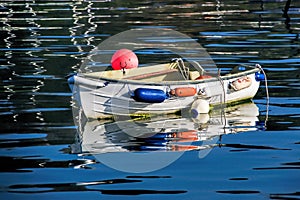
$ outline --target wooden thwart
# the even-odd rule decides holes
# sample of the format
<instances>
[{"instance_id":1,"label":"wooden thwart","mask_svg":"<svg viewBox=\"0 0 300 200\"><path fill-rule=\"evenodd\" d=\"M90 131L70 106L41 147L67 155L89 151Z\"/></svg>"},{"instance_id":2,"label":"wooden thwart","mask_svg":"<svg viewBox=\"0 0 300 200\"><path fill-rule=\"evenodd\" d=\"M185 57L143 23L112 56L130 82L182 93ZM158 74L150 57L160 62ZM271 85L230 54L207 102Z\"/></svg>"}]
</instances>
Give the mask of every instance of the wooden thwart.
<instances>
[{"instance_id":1,"label":"wooden thwart","mask_svg":"<svg viewBox=\"0 0 300 200\"><path fill-rule=\"evenodd\" d=\"M178 70L176 69L168 69L166 70L165 70L154 72L144 74L138 75L127 77L126 78L126 79L131 80L138 80L147 78L157 76L168 74L174 72L178 72Z\"/></svg>"}]
</instances>

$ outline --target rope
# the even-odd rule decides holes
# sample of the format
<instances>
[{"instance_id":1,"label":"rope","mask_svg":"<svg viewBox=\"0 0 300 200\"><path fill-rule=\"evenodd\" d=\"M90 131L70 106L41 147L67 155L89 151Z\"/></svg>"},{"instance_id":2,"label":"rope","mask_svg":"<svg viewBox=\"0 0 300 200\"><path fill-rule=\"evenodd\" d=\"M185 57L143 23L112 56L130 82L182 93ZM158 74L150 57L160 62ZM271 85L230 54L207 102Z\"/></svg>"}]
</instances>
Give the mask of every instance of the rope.
<instances>
[{"instance_id":1,"label":"rope","mask_svg":"<svg viewBox=\"0 0 300 200\"><path fill-rule=\"evenodd\" d=\"M222 78L221 77L220 69L218 69L218 75L217 77L222 86L223 94L223 99L221 101L223 100L223 102L221 102L221 111L222 109L221 115L221 120L223 115L224 117L224 132L225 134L226 121L225 112L224 108L225 109L226 99L225 94L226 94L224 86L224 82Z\"/></svg>"},{"instance_id":2,"label":"rope","mask_svg":"<svg viewBox=\"0 0 300 200\"><path fill-rule=\"evenodd\" d=\"M176 58L171 61L174 61L176 63L179 70L181 74L185 80L188 80L189 74L189 68L185 67L183 60L180 58Z\"/></svg>"},{"instance_id":3,"label":"rope","mask_svg":"<svg viewBox=\"0 0 300 200\"><path fill-rule=\"evenodd\" d=\"M268 89L267 77L265 72L262 67L258 64L256 64L256 67L258 67L264 75L265 82L266 98L266 112L265 127L268 120L269 106L269 97L270 99Z\"/></svg>"},{"instance_id":4,"label":"rope","mask_svg":"<svg viewBox=\"0 0 300 200\"><path fill-rule=\"evenodd\" d=\"M185 80L187 80L189 75L189 69L187 67L186 68L182 59L179 59L179 68L181 72L181 73Z\"/></svg>"},{"instance_id":5,"label":"rope","mask_svg":"<svg viewBox=\"0 0 300 200\"><path fill-rule=\"evenodd\" d=\"M205 71L201 65L197 62L195 61L190 61L192 62L196 65L193 65L194 69L195 67L196 69L200 74L201 75L203 75Z\"/></svg>"}]
</instances>

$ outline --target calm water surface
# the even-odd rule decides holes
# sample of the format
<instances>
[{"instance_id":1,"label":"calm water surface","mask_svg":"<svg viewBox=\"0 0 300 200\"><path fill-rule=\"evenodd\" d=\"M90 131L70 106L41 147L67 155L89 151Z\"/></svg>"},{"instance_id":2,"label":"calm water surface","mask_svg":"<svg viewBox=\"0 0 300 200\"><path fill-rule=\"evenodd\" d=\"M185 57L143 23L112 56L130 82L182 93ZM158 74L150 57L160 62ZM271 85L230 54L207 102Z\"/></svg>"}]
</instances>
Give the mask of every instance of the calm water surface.
<instances>
[{"instance_id":1,"label":"calm water surface","mask_svg":"<svg viewBox=\"0 0 300 200\"><path fill-rule=\"evenodd\" d=\"M0 80L0 118L1 122L0 135L0 177L0 199L52 199L56 198L85 199L124 199L128 198L155 199L300 199L300 193L300 119L300 72L300 1L293 0L288 5L285 0L254 1L250 0L228 1L116 1L87 0L57 1L0 1ZM156 131L162 119L141 122L152 133L160 132L156 138L146 141L128 137L111 122L81 122L79 131L74 123L71 102L71 94L65 79L66 75L79 69L82 61L92 49L102 41L117 33L133 28L171 28L192 37L205 47L219 67L226 71L238 64L261 64L267 72L270 98L267 126L265 131L262 126L266 118L266 92L263 84L250 107L255 110L236 113L246 107L238 107L226 111L227 131L235 134L221 134L222 127L217 122L225 119L219 114L212 114L204 127L189 118L173 118L163 119L168 121L173 132L179 133L178 123L186 125L185 130L209 135L211 140L206 140L197 135L197 140L188 139L188 141L166 139L166 131ZM117 156L124 154L115 151L131 151L143 153L155 150L164 155L173 155L179 152L185 153L164 168L142 173L125 172L106 165L104 161L85 152L86 147L100 155ZM83 137L92 132L87 130L93 130L99 137ZM125 123L126 130L141 131ZM98 146L88 145L96 141ZM258 107L259 115L254 114Z\"/></svg>"}]
</instances>

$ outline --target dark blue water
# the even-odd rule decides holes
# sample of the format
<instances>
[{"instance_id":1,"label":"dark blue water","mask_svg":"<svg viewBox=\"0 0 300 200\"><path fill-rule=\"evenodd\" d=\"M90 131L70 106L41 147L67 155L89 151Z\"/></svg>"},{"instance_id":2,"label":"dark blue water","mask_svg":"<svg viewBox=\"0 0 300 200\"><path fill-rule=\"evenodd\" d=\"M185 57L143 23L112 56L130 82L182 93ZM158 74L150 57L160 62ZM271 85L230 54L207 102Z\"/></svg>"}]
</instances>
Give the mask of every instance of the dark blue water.
<instances>
[{"instance_id":1,"label":"dark blue water","mask_svg":"<svg viewBox=\"0 0 300 200\"><path fill-rule=\"evenodd\" d=\"M271 0L265 1L145 1L86 1L0 1L0 80L0 118L1 122L0 133L0 199L7 199L124 199L129 198L154 199L300 199L300 166L299 162L300 138L300 81L300 44L299 40L300 22L300 4L298 0L286 1ZM210 120L202 126L188 118L185 123L188 131L196 130L201 133L211 136L210 140L201 140L200 135L197 141L164 141L156 138L149 141L124 136L124 130L114 129L111 122L93 124L82 122L85 129L80 129L74 124L71 99L71 94L64 76L77 70L88 53L102 41L117 33L133 28L150 28L170 28L185 34L199 42L210 54L218 66L226 71L238 64L261 64L267 73L270 102L268 112L266 108L266 93L263 83L254 100L254 106L259 107L259 115L249 119L243 114L235 114L233 110L226 111L229 122L224 129L231 130L232 134L224 134L219 122L222 118L218 113L210 116ZM130 164L122 152L115 152L116 148L122 151L148 155L150 147L162 156L151 160L150 164L160 164L164 161L158 158L180 155L176 160L165 167L140 173L130 172ZM101 151L94 154L84 151L87 146L83 145L86 140L82 137L88 128L105 137L89 150ZM129 165L128 170L119 170L104 163L106 158L118 157L121 167ZM175 122L170 123L173 132L180 132ZM143 121L144 126L151 126L152 121ZM268 113L266 130L262 126ZM125 123L125 127L131 130L132 126ZM169 120L179 120L170 116Z\"/></svg>"}]
</instances>

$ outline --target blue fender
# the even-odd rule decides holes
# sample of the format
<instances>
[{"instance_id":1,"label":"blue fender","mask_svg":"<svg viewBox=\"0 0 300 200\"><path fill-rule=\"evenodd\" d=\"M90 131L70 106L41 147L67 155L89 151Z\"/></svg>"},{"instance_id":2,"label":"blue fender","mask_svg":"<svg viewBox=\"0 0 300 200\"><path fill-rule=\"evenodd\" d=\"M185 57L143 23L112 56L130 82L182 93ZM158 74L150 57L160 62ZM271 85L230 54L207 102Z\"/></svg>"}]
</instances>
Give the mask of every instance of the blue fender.
<instances>
[{"instance_id":1,"label":"blue fender","mask_svg":"<svg viewBox=\"0 0 300 200\"><path fill-rule=\"evenodd\" d=\"M133 97L136 101L150 103L160 103L169 98L167 94L162 90L158 89L146 88L139 88L134 91Z\"/></svg>"}]
</instances>

